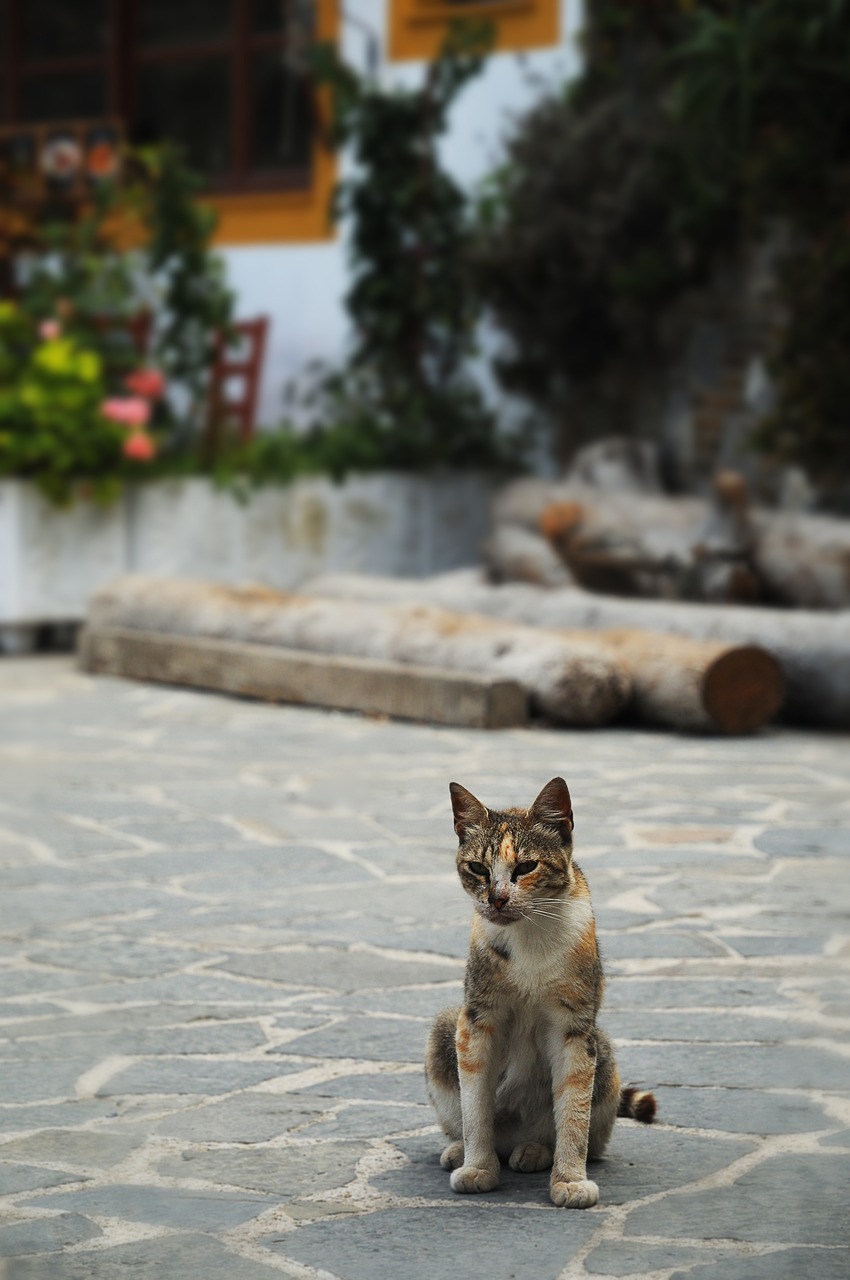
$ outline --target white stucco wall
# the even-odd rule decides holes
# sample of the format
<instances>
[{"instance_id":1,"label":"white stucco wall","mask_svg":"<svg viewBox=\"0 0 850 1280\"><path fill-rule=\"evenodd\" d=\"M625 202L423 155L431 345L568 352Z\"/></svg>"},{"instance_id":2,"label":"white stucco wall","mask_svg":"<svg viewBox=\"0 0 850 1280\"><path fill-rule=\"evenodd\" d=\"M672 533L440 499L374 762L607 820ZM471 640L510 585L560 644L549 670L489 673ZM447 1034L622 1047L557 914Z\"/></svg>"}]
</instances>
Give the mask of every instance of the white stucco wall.
<instances>
[{"instance_id":1,"label":"white stucco wall","mask_svg":"<svg viewBox=\"0 0 850 1280\"><path fill-rule=\"evenodd\" d=\"M230 247L223 250L231 282L238 296L238 316L269 315L271 324L259 413L260 423L271 426L281 419L283 389L312 359L335 360L344 352L348 321L342 304L347 285L344 231L334 241L319 244L295 243ZM532 104L546 84L561 85L577 72L579 60L576 42L581 23L581 5L575 0L562 0L562 42L558 47L527 52L491 55L481 75L466 88L456 103L450 129L441 146L445 162L456 177L469 189L500 162L500 142L512 117ZM385 0L348 0L341 26L344 55L357 67L365 67L366 44L361 23L376 33L382 50L386 49ZM385 84L415 85L421 80L424 64L412 62L390 64L383 53L378 76Z\"/></svg>"}]
</instances>

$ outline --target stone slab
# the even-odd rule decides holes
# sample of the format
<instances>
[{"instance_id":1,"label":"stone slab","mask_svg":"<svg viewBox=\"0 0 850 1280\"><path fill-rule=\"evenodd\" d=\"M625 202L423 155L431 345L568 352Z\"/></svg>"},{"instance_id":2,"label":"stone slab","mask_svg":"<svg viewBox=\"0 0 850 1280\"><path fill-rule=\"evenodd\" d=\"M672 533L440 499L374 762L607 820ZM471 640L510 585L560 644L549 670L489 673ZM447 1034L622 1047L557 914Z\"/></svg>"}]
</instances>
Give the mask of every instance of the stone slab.
<instances>
[{"instance_id":1,"label":"stone slab","mask_svg":"<svg viewBox=\"0 0 850 1280\"><path fill-rule=\"evenodd\" d=\"M501 728L525 723L528 718L528 696L518 683L485 676L336 655L319 655L265 645L168 635L115 628L86 628L80 640L81 661L87 671L214 690L273 701L299 703L435 723L483 728Z\"/></svg>"},{"instance_id":2,"label":"stone slab","mask_svg":"<svg viewBox=\"0 0 850 1280\"><path fill-rule=\"evenodd\" d=\"M836 1212L835 1189L846 1184L847 1161L842 1157L821 1152L809 1155L788 1154L767 1159L738 1178L733 1184L689 1194L680 1194L646 1208L638 1208L630 1217L625 1231L629 1234L693 1238L695 1231L706 1239L730 1239L769 1243L818 1244L850 1248L850 1222L846 1213Z\"/></svg>"}]
</instances>

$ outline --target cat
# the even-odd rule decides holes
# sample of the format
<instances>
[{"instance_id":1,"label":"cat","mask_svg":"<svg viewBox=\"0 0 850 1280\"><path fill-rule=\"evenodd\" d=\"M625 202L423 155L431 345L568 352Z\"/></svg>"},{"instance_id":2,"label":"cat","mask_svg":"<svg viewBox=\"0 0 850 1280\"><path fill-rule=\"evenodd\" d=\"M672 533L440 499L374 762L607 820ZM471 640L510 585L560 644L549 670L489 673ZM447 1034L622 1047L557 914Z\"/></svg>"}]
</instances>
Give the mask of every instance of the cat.
<instances>
[{"instance_id":1,"label":"cat","mask_svg":"<svg viewBox=\"0 0 850 1280\"><path fill-rule=\"evenodd\" d=\"M490 810L458 783L449 784L458 842L457 865L461 883L475 903L462 1007L443 1010L433 1022L426 1051L426 1083L440 1123L450 1141L440 1156L455 1192L487 1192L499 1186L500 1156L516 1171L533 1172L551 1168L550 1195L554 1205L584 1209L598 1203L598 1185L587 1178L586 1161L602 1156L618 1114L651 1123L657 1110L653 1093L622 1087L610 1040L595 1023L605 987L587 881L572 857L573 812L567 784L559 776L546 784L529 809Z\"/></svg>"}]
</instances>

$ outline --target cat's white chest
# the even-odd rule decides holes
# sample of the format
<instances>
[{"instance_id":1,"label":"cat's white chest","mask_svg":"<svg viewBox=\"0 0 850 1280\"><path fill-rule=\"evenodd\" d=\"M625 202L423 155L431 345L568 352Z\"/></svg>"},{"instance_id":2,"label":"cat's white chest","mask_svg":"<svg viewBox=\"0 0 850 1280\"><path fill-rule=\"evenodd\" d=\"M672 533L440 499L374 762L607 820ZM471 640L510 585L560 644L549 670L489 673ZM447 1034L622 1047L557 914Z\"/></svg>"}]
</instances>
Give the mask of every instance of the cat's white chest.
<instances>
[{"instance_id":1,"label":"cat's white chest","mask_svg":"<svg viewBox=\"0 0 850 1280\"><path fill-rule=\"evenodd\" d=\"M511 984L532 1005L544 1002L553 988L564 978L571 954L593 921L592 907L588 898L564 901L557 916L518 922L508 931L490 923L485 926L494 941L498 941L509 949L508 977Z\"/></svg>"}]
</instances>

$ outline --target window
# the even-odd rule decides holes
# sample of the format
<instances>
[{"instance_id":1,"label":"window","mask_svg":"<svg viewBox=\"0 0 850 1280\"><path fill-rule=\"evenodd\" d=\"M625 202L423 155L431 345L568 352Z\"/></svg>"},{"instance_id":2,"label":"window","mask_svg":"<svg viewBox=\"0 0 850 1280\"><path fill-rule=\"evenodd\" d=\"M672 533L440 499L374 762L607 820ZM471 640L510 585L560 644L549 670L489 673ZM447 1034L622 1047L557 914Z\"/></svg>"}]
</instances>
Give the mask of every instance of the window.
<instances>
[{"instance_id":1,"label":"window","mask_svg":"<svg viewBox=\"0 0 850 1280\"><path fill-rule=\"evenodd\" d=\"M150 143L172 138L183 146L189 162L204 176L211 197L221 212L221 240L315 238L328 234L326 204L332 181L332 160L316 141L312 92L299 54L317 34L326 39L334 35L336 0L290 0L72 0L0 0L0 124L114 119L121 122L129 142ZM291 210L290 227L281 214Z\"/></svg>"},{"instance_id":2,"label":"window","mask_svg":"<svg viewBox=\"0 0 850 1280\"><path fill-rule=\"evenodd\" d=\"M390 7L389 47L390 57L395 60L432 58L439 50L451 21L463 17L487 19L495 27L495 49L500 50L524 50L557 44L561 37L561 0L387 0Z\"/></svg>"}]
</instances>

